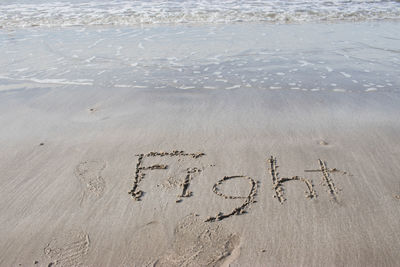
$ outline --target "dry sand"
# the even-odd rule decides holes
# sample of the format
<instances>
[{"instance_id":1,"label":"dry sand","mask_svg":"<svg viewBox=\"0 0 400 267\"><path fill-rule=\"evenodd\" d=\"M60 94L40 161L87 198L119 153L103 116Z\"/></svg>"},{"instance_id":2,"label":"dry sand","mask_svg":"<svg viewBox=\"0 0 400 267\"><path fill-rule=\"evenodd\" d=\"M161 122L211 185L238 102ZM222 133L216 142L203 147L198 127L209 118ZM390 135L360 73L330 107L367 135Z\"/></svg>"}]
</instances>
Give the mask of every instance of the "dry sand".
<instances>
[{"instance_id":1,"label":"dry sand","mask_svg":"<svg viewBox=\"0 0 400 267\"><path fill-rule=\"evenodd\" d=\"M65 88L2 92L0 99L0 266L168 266L398 266L400 259L400 142L399 93L378 93L303 92L247 90L218 91L196 90L191 91L118 88L117 89L69 87Z\"/></svg>"}]
</instances>

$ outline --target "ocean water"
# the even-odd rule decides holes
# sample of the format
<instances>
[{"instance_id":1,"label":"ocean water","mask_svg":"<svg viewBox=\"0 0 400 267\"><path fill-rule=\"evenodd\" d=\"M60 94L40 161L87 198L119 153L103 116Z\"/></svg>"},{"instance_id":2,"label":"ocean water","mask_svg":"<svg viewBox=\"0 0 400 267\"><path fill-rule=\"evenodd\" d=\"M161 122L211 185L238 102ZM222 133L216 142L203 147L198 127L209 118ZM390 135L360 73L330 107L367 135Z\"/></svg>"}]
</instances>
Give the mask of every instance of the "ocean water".
<instances>
[{"instance_id":1,"label":"ocean water","mask_svg":"<svg viewBox=\"0 0 400 267\"><path fill-rule=\"evenodd\" d=\"M195 26L183 25L166 25L154 27L85 27L49 28L31 28L0 32L0 91L21 89L44 88L56 89L60 87L70 86L102 88L135 88L140 89L219 90L251 89L268 90L291 90L312 92L327 91L340 93L351 92L371 93L378 92L400 92L400 23L392 22L366 22L362 23L341 23L325 24L317 23L272 25L260 23L256 24L252 23Z\"/></svg>"},{"instance_id":2,"label":"ocean water","mask_svg":"<svg viewBox=\"0 0 400 267\"><path fill-rule=\"evenodd\" d=\"M0 5L0 91L10 92L40 88L57 89L61 87L89 87L146 89L197 89L206 90L227 89L293 90L310 92L327 91L340 93L349 92L363 93L384 92L400 92L400 2L384 0L334 0L328 1L306 0L279 0L257 1L232 0L210 1L98 1L72 0L68 1L36 0L1 0Z\"/></svg>"},{"instance_id":3,"label":"ocean water","mask_svg":"<svg viewBox=\"0 0 400 267\"><path fill-rule=\"evenodd\" d=\"M284 23L324 22L387 20L400 20L400 1L396 0L180 0L164 1L136 0L130 1L124 0L3 0L0 3L0 27L7 28L42 26L52 27L57 26L86 25L125 25L162 24L205 24L248 22Z\"/></svg>"}]
</instances>

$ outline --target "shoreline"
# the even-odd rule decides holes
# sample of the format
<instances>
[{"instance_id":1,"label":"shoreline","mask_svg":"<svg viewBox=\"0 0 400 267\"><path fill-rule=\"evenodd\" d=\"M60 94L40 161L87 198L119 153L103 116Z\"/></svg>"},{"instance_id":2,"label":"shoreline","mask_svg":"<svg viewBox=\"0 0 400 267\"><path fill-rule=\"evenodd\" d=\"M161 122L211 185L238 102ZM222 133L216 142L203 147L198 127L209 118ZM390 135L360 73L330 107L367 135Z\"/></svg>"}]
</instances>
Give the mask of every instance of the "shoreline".
<instances>
[{"instance_id":1,"label":"shoreline","mask_svg":"<svg viewBox=\"0 0 400 267\"><path fill-rule=\"evenodd\" d=\"M400 27L400 23L382 22L380 23L342 24L272 25L254 25L248 24L234 25L189 27L185 26L167 27L156 27L148 29L118 27L110 29L102 28L95 29L80 27L73 29L51 29L23 30L12 33L0 33L0 45L5 48L0 64L7 67L0 72L0 84L10 84L14 89L36 86L57 86L80 85L114 88L123 87L157 89L170 89L175 88L184 90L199 89L209 90L247 88L279 90L285 89L318 91L333 90L340 92L349 90L370 92L381 91L398 92L399 77L396 70L399 66L397 53L398 39L396 35ZM38 58L42 59L39 65L35 62Z\"/></svg>"},{"instance_id":2,"label":"shoreline","mask_svg":"<svg viewBox=\"0 0 400 267\"><path fill-rule=\"evenodd\" d=\"M75 29L24 31L9 35L0 32L0 65L6 67L0 71L0 226L0 265L9 266L262 266L395 266L400 260L400 185L398 178L400 167L400 85L396 47L400 41L395 34L400 24L348 25L290 25L276 34L273 27L236 26L188 28L120 29L107 30ZM201 89L210 86L217 89Z\"/></svg>"}]
</instances>

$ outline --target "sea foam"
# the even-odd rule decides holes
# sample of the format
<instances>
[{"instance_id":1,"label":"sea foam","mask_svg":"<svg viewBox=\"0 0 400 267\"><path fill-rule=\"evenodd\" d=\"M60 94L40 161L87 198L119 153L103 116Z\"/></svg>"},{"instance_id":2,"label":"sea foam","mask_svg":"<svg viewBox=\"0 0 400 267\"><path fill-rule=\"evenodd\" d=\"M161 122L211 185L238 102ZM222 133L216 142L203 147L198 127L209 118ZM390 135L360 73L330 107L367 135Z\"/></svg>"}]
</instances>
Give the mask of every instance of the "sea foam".
<instances>
[{"instance_id":1,"label":"sea foam","mask_svg":"<svg viewBox=\"0 0 400 267\"><path fill-rule=\"evenodd\" d=\"M81 25L128 25L161 24L206 23L258 22L281 23L293 23L331 21L352 21L381 20L385 19L396 20L400 19L400 2L393 0L332 0L328 1L312 0L270 0L266 1L256 0L224 0L214 1L210 0L136 1L116 0L112 1L98 0L46 1L42 0L30 1L24 0L10 1L6 0L0 3L0 28L8 28L40 26L51 27Z\"/></svg>"}]
</instances>

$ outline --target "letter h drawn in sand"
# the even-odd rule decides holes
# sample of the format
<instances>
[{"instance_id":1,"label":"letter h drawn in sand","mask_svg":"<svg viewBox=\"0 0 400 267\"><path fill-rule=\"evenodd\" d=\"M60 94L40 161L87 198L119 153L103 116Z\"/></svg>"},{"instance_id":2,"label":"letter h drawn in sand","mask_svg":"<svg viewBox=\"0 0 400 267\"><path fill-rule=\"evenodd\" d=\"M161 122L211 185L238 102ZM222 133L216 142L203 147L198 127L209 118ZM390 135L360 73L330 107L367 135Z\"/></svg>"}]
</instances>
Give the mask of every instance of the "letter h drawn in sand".
<instances>
[{"instance_id":1,"label":"letter h drawn in sand","mask_svg":"<svg viewBox=\"0 0 400 267\"><path fill-rule=\"evenodd\" d=\"M280 203L283 204L286 199L284 195L284 192L283 183L291 181L300 181L305 183L307 187L308 191L304 192L306 193L306 197L311 199L316 197L316 192L314 191L312 181L309 180L305 178L297 176L294 176L290 178L281 178L279 177L279 173L277 170L278 166L277 165L277 161L275 157L271 156L268 161L269 165L269 169L271 176L275 193L274 197L277 198Z\"/></svg>"},{"instance_id":2,"label":"letter h drawn in sand","mask_svg":"<svg viewBox=\"0 0 400 267\"><path fill-rule=\"evenodd\" d=\"M175 150L171 152L150 152L146 154L138 154L138 160L136 166L133 186L129 193L135 201L140 201L142 196L144 192L139 189L140 182L144 179L145 175L144 171L148 170L163 169L167 169L169 165L156 164L149 166L144 167L143 162L144 158L149 157L191 157L196 159L205 155L204 153L186 153L182 151ZM188 189L194 174L200 172L201 170L197 168L188 168L186 176L184 180L180 185L182 192L178 196L177 202L181 202L181 197L189 197L193 194Z\"/></svg>"}]
</instances>

